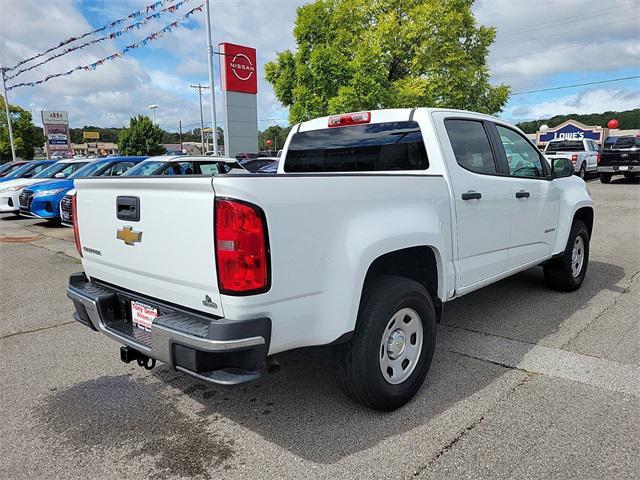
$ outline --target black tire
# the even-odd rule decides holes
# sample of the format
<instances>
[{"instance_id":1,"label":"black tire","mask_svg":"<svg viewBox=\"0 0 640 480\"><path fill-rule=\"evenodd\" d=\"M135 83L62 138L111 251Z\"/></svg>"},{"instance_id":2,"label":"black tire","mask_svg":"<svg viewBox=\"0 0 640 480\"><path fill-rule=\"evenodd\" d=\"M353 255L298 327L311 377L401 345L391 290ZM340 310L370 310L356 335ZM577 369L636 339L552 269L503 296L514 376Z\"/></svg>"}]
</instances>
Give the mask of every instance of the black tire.
<instances>
[{"instance_id":1,"label":"black tire","mask_svg":"<svg viewBox=\"0 0 640 480\"><path fill-rule=\"evenodd\" d=\"M608 173L601 173L599 174L600 182L604 184L608 184L610 183L612 178L612 174Z\"/></svg>"},{"instance_id":2,"label":"black tire","mask_svg":"<svg viewBox=\"0 0 640 480\"><path fill-rule=\"evenodd\" d=\"M628 183L636 184L640 183L640 175L636 174L625 174L625 179L626 179Z\"/></svg>"},{"instance_id":3,"label":"black tire","mask_svg":"<svg viewBox=\"0 0 640 480\"><path fill-rule=\"evenodd\" d=\"M393 276L380 276L369 282L365 287L360 305L356 327L353 338L347 343L338 346L336 353L336 371L338 381L346 394L357 403L381 411L392 411L400 407L410 400L420 388L427 374L431 364L435 347L436 327L436 315L433 303L427 291L421 284L406 278ZM414 369L402 383L394 384L388 383L383 376L380 365L380 356L381 344L388 322L401 308L411 308L419 315L423 331L422 347Z\"/></svg>"},{"instance_id":4,"label":"black tire","mask_svg":"<svg viewBox=\"0 0 640 480\"><path fill-rule=\"evenodd\" d=\"M589 232L583 221L575 220L571 229L565 250L562 256L547 263L543 266L545 282L549 288L556 290L568 292L577 290L582 284L586 275L589 258ZM582 238L584 251L584 258L580 269L577 275L574 275L572 267L573 261L573 251L576 240L579 236Z\"/></svg>"},{"instance_id":5,"label":"black tire","mask_svg":"<svg viewBox=\"0 0 640 480\"><path fill-rule=\"evenodd\" d=\"M586 164L587 163L583 162L579 170L579 177L584 180L585 180L587 175L586 172Z\"/></svg>"}]
</instances>

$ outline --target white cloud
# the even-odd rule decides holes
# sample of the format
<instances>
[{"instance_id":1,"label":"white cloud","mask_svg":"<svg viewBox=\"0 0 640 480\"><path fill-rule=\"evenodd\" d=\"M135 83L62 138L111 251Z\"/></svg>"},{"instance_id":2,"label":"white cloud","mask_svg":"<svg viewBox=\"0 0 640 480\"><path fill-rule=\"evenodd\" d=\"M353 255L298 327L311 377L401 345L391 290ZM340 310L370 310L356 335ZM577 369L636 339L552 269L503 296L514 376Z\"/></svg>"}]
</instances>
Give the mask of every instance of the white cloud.
<instances>
[{"instance_id":1,"label":"white cloud","mask_svg":"<svg viewBox=\"0 0 640 480\"><path fill-rule=\"evenodd\" d=\"M581 93L564 96L560 98L532 105L513 107L504 112L509 116L521 119L532 119L547 118L560 114L586 114L610 111L623 111L640 107L640 90L636 90L613 88L600 88Z\"/></svg>"},{"instance_id":2,"label":"white cloud","mask_svg":"<svg viewBox=\"0 0 640 480\"><path fill-rule=\"evenodd\" d=\"M536 1L478 0L474 7L479 23L497 26L498 35L489 58L494 83L506 82L517 92L566 82L556 77L577 74L586 79L596 71L599 79L616 69L637 67L640 63L640 30L637 0L620 0L603 3L599 0L542 0ZM124 125L133 114L148 113L148 104L160 104L155 116L162 127L175 130L179 119L186 125L199 123L198 96L188 85L195 82L208 83L204 14L197 14L189 28L181 27L145 48L144 53L109 62L92 72L78 72L33 88L22 88L11 91L9 100L32 109L37 120L40 108L68 110L72 126L84 125L117 126ZM275 57L276 52L296 47L292 32L297 8L308 0L214 0L212 16L214 50L221 40L257 48L259 77L258 108L259 126L263 128L273 123L285 123L287 115L263 75L264 64ZM46 15L42 14L42 2L38 0L1 0L3 17L13 19L4 22L0 39L0 64L10 65L69 37L93 29L82 14L78 0L57 0L47 4ZM638 106L637 95L614 84L610 88L602 86L579 95L566 95L565 91L549 94L560 98L535 105L526 105L527 96L513 98L506 113L521 118L582 111L597 111ZM108 41L56 60L19 78L31 80L94 61L118 50L116 43ZM116 18L149 4L149 0L111 0L89 10L104 19ZM153 22L125 38L138 39L162 27L169 21L165 18ZM199 3L191 1L173 17L179 16ZM219 124L222 118L220 92L216 91ZM209 117L208 95L204 95L205 118ZM219 78L216 67L216 83L219 89Z\"/></svg>"},{"instance_id":3,"label":"white cloud","mask_svg":"<svg viewBox=\"0 0 640 480\"><path fill-rule=\"evenodd\" d=\"M579 72L602 71L638 67L640 63L640 24L637 0L619 0L603 3L599 0L527 1L479 0L473 8L479 23L497 28L496 42L492 45L489 60L494 82L510 84L514 90L523 90L548 84L549 75Z\"/></svg>"}]
</instances>

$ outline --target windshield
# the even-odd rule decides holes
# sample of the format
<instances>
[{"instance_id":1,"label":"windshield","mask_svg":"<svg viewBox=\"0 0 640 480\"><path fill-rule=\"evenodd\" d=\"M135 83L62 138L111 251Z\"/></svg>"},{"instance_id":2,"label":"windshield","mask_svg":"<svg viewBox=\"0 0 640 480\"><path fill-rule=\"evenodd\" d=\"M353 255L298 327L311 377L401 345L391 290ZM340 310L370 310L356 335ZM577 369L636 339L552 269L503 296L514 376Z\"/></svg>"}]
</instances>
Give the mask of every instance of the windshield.
<instances>
[{"instance_id":1,"label":"windshield","mask_svg":"<svg viewBox=\"0 0 640 480\"><path fill-rule=\"evenodd\" d=\"M549 142L547 146L545 151L580 151L584 150L584 147L582 141L573 141L566 140L562 141L555 141Z\"/></svg>"},{"instance_id":2,"label":"windshield","mask_svg":"<svg viewBox=\"0 0 640 480\"><path fill-rule=\"evenodd\" d=\"M63 173L65 178L82 167L89 162L59 162L52 165L38 174L32 178L52 178L59 173Z\"/></svg>"},{"instance_id":3,"label":"windshield","mask_svg":"<svg viewBox=\"0 0 640 480\"><path fill-rule=\"evenodd\" d=\"M91 176L100 169L110 163L109 161L95 161L86 165L72 174L67 177L67 178L71 179L75 178Z\"/></svg>"},{"instance_id":4,"label":"windshield","mask_svg":"<svg viewBox=\"0 0 640 480\"><path fill-rule=\"evenodd\" d=\"M0 173L3 173L11 171L16 168L18 168L19 165L14 165L10 162L5 164L0 165Z\"/></svg>"},{"instance_id":5,"label":"windshield","mask_svg":"<svg viewBox=\"0 0 640 480\"><path fill-rule=\"evenodd\" d=\"M12 170L10 174L6 176L12 178L17 178L21 177L29 172L35 168L38 164L31 162L30 162L20 166L14 170Z\"/></svg>"},{"instance_id":6,"label":"windshield","mask_svg":"<svg viewBox=\"0 0 640 480\"><path fill-rule=\"evenodd\" d=\"M147 162L142 162L136 166L132 168L123 174L123 176L146 176L151 175L155 172L167 162L160 161L149 161Z\"/></svg>"}]
</instances>

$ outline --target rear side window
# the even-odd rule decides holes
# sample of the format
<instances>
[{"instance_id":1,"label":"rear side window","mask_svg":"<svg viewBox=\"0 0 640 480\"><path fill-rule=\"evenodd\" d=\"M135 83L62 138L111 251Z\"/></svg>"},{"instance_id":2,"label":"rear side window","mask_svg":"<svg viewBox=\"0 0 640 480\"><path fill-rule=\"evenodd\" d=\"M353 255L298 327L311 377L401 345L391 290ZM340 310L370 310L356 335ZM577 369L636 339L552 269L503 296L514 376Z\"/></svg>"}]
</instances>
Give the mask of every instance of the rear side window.
<instances>
[{"instance_id":1,"label":"rear side window","mask_svg":"<svg viewBox=\"0 0 640 480\"><path fill-rule=\"evenodd\" d=\"M445 123L446 128L457 162L460 166L475 173L488 174L497 174L497 168L488 137L482 122L471 120L447 120Z\"/></svg>"},{"instance_id":2,"label":"rear side window","mask_svg":"<svg viewBox=\"0 0 640 480\"><path fill-rule=\"evenodd\" d=\"M285 172L355 172L409 170L426 170L429 165L423 138L417 122L405 121L340 127L297 133L292 137L285 161Z\"/></svg>"}]
</instances>

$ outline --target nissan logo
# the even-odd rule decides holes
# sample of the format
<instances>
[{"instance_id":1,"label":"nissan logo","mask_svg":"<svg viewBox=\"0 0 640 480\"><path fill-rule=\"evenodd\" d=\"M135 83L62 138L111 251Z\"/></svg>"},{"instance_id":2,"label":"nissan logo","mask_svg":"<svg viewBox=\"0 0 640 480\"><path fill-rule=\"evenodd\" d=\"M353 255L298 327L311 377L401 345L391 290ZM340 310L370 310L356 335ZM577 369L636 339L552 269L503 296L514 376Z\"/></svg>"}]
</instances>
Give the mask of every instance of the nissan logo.
<instances>
[{"instance_id":1,"label":"nissan logo","mask_svg":"<svg viewBox=\"0 0 640 480\"><path fill-rule=\"evenodd\" d=\"M234 56L230 63L231 68L235 76L240 80L245 81L250 79L254 73L255 68L248 56L242 53L241 53Z\"/></svg>"}]
</instances>

